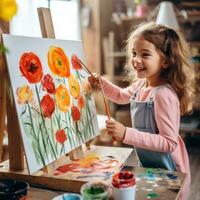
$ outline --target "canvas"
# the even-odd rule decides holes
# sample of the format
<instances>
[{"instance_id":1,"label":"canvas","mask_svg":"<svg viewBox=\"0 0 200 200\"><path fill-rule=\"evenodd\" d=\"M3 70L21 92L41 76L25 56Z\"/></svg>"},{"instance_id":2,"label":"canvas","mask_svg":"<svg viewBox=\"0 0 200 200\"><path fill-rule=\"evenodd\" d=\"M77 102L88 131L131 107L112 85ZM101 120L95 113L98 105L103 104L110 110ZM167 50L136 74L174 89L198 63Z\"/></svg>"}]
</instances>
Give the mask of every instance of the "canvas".
<instances>
[{"instance_id":1,"label":"canvas","mask_svg":"<svg viewBox=\"0 0 200 200\"><path fill-rule=\"evenodd\" d=\"M81 41L71 41L29 37L15 36L4 34L3 39L4 44L9 51L6 55L7 64L15 103L25 151L29 172L33 173L45 166L89 140L93 138L99 134L95 105L92 96L91 87L87 79L88 75L76 59L84 60L82 44Z\"/></svg>"},{"instance_id":2,"label":"canvas","mask_svg":"<svg viewBox=\"0 0 200 200\"><path fill-rule=\"evenodd\" d=\"M67 179L74 180L82 181L86 182L91 181L110 181L113 174L122 169L131 153L134 150L131 148L113 147L99 146L93 146L91 145L89 151L88 149L84 151L84 155L83 158L72 161L67 161L66 159L60 160L59 166L54 171L54 177L67 177Z\"/></svg>"}]
</instances>

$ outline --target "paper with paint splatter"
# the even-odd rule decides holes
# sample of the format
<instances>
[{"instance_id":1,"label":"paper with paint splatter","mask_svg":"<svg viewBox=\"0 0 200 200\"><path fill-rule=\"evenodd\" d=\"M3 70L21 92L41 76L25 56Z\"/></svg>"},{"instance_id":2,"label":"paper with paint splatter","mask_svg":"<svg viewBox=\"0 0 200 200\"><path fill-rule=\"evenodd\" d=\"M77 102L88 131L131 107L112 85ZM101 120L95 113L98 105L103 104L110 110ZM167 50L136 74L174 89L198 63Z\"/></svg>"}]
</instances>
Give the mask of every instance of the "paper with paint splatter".
<instances>
[{"instance_id":1,"label":"paper with paint splatter","mask_svg":"<svg viewBox=\"0 0 200 200\"><path fill-rule=\"evenodd\" d=\"M84 60L82 44L81 41L72 41L16 36L3 34L3 39L4 45L9 49L9 53L6 53L9 74L16 107L22 136L29 172L33 173L77 147L99 134L95 105L91 93L91 88L87 79L88 75L77 61L77 58Z\"/></svg>"},{"instance_id":2,"label":"paper with paint splatter","mask_svg":"<svg viewBox=\"0 0 200 200\"><path fill-rule=\"evenodd\" d=\"M67 178L72 180L89 181L95 181L99 180L105 181L110 179L114 173L115 173L121 169L124 165L127 159L133 150L129 148L112 147L96 146L92 146L89 150L85 151L83 158L73 161L68 161L61 164L60 165L54 172L55 177L67 177Z\"/></svg>"}]
</instances>

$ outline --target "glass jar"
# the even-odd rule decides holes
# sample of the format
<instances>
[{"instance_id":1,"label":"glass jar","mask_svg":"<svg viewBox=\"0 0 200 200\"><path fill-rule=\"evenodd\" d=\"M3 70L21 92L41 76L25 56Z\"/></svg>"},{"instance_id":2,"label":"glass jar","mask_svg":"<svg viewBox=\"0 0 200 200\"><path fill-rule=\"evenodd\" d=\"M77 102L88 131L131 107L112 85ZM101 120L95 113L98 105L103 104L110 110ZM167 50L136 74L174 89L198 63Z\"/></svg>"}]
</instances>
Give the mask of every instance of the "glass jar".
<instances>
[{"instance_id":1,"label":"glass jar","mask_svg":"<svg viewBox=\"0 0 200 200\"><path fill-rule=\"evenodd\" d=\"M102 182L89 182L85 184L81 187L81 193L83 200L108 200L109 198L108 185L107 185Z\"/></svg>"}]
</instances>

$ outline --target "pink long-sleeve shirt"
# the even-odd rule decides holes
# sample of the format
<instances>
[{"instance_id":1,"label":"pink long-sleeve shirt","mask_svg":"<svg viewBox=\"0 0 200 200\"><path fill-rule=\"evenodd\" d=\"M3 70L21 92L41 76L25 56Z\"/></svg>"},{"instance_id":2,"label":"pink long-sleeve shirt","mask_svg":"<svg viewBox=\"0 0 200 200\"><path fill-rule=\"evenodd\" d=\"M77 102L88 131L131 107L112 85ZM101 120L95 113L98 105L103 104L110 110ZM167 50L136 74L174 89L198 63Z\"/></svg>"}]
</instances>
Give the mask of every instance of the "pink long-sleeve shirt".
<instances>
[{"instance_id":1,"label":"pink long-sleeve shirt","mask_svg":"<svg viewBox=\"0 0 200 200\"><path fill-rule=\"evenodd\" d=\"M123 143L150 150L162 152L171 152L172 157L176 165L177 171L187 174L179 199L183 200L188 198L191 179L190 171L188 154L184 143L182 139L179 134L180 116L180 105L179 100L177 96L173 90L166 86L164 86L155 92L154 99L155 117L157 125L159 132L158 134L148 134L145 132L139 131L134 128L127 127ZM130 103L130 99L137 90L140 89L137 101L144 101L148 100L151 93L154 88L153 87L143 88L139 88L139 81L126 88L123 89L113 84L107 80L103 78L103 86L104 92L108 99L116 103L121 104L126 104Z\"/></svg>"}]
</instances>

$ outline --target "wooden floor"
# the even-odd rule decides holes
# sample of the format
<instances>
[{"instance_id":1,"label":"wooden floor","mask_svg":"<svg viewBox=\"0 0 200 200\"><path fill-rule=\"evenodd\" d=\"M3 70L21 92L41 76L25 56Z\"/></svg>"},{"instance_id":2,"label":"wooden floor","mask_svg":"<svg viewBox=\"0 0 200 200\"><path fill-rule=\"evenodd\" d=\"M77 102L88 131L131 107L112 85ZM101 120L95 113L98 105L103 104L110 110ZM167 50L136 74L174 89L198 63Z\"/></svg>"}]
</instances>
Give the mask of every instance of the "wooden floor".
<instances>
[{"instance_id":1,"label":"wooden floor","mask_svg":"<svg viewBox=\"0 0 200 200\"><path fill-rule=\"evenodd\" d=\"M185 141L187 148L189 156L190 162L191 175L192 179L191 186L191 194L189 200L200 200L200 135L192 136L188 135L187 137L186 135Z\"/></svg>"}]
</instances>

